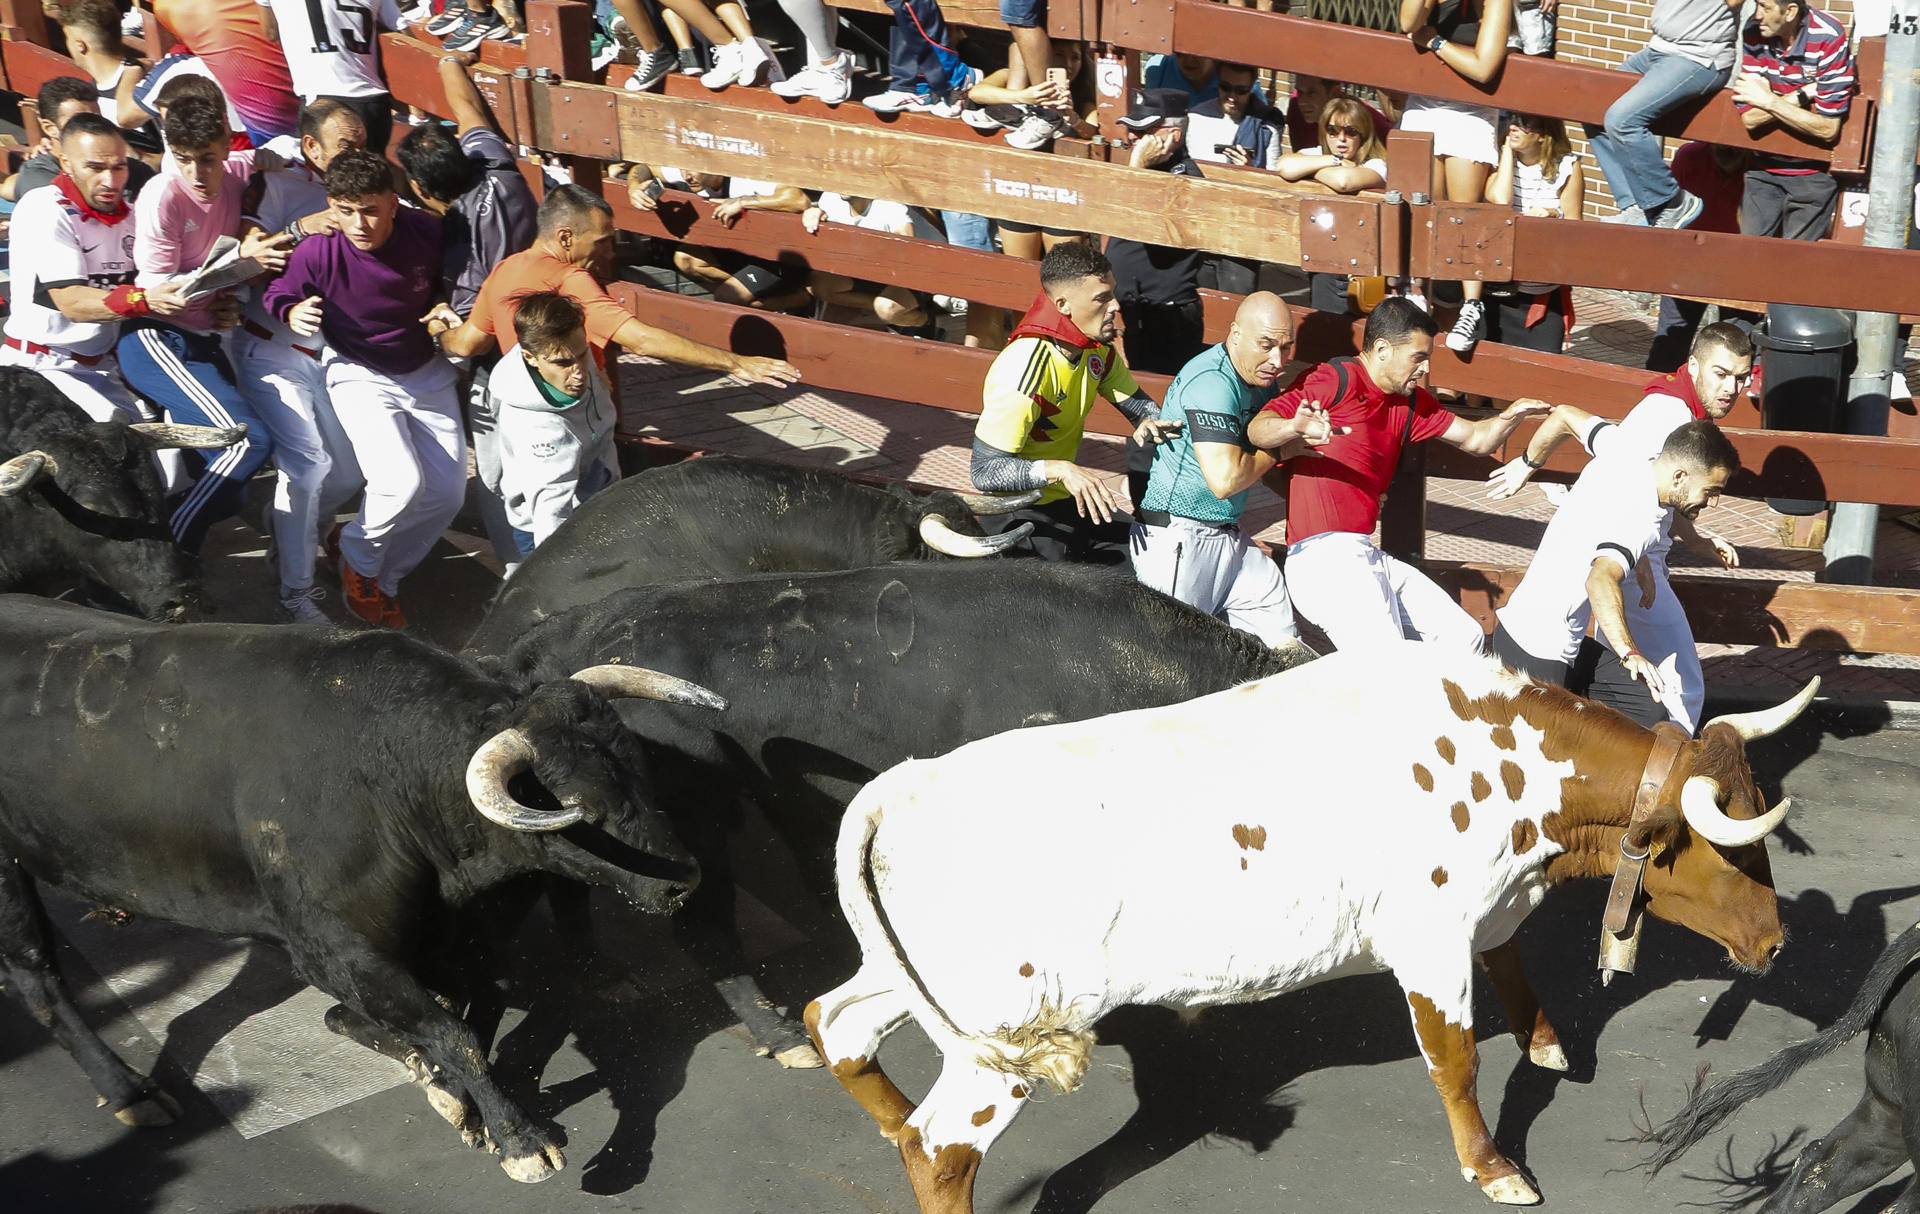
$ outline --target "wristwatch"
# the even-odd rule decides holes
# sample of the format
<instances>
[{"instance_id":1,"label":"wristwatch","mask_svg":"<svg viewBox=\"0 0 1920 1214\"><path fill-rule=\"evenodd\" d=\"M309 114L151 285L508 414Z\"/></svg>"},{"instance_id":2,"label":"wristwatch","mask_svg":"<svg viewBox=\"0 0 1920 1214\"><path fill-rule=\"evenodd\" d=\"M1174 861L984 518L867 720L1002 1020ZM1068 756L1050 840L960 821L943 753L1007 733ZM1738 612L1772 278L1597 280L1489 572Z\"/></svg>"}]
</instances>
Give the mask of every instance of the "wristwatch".
<instances>
[{"instance_id":1,"label":"wristwatch","mask_svg":"<svg viewBox=\"0 0 1920 1214\"><path fill-rule=\"evenodd\" d=\"M1442 36L1436 34L1428 43L1426 48L1429 52L1436 53L1444 46L1447 45L1447 40Z\"/></svg>"}]
</instances>

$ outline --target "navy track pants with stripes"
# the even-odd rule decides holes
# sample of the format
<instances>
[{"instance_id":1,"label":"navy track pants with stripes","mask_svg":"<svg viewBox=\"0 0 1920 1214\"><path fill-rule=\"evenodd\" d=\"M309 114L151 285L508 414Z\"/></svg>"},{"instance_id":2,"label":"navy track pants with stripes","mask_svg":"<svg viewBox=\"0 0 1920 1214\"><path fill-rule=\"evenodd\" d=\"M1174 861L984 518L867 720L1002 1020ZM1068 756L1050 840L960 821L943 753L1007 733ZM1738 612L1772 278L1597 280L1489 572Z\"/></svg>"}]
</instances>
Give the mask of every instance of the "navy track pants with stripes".
<instances>
[{"instance_id":1,"label":"navy track pants with stripes","mask_svg":"<svg viewBox=\"0 0 1920 1214\"><path fill-rule=\"evenodd\" d=\"M124 324L116 349L122 375L130 386L177 423L225 428L238 424L248 425L249 436L230 448L205 452L206 471L178 502L168 523L175 542L188 552L198 552L211 525L239 512L247 481L271 453L270 432L248 406L238 389L235 374L218 335L194 333L143 318Z\"/></svg>"}]
</instances>

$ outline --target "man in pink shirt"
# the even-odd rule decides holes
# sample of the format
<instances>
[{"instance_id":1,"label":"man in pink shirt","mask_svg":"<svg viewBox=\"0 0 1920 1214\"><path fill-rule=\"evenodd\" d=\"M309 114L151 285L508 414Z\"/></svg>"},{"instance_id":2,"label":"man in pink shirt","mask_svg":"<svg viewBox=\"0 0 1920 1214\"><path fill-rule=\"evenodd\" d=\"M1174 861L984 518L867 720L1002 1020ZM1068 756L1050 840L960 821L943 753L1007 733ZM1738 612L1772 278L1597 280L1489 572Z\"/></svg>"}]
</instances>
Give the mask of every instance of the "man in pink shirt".
<instances>
[{"instance_id":1,"label":"man in pink shirt","mask_svg":"<svg viewBox=\"0 0 1920 1214\"><path fill-rule=\"evenodd\" d=\"M234 371L223 349L220 333L240 324L239 302L225 291L162 320L149 314L125 322L115 350L128 385L163 409L176 422L217 427L248 425L249 437L219 453L175 507L169 525L176 544L197 552L210 525L237 512L247 480L270 454L271 439L238 390ZM138 283L143 286L190 275L202 265L220 237L239 233L244 192L251 170L251 153L230 153L231 136L222 106L191 96L169 106L164 131L168 154L179 173L159 175L136 202L135 260ZM273 272L285 267L287 236L250 235L240 251Z\"/></svg>"}]
</instances>

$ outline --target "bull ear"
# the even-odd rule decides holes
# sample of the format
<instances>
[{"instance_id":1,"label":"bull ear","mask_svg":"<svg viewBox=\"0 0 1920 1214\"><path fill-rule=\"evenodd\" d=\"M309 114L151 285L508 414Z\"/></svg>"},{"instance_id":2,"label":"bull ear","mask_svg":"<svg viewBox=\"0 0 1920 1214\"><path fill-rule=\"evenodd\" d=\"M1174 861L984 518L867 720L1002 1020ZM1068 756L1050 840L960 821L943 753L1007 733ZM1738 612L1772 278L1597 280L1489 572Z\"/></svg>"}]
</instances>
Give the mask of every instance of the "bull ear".
<instances>
[{"instance_id":1,"label":"bull ear","mask_svg":"<svg viewBox=\"0 0 1920 1214\"><path fill-rule=\"evenodd\" d=\"M36 449L0 463L0 497L18 496L41 478L50 478L58 474L58 464L52 457Z\"/></svg>"},{"instance_id":2,"label":"bull ear","mask_svg":"<svg viewBox=\"0 0 1920 1214\"><path fill-rule=\"evenodd\" d=\"M1646 852L1650 858L1657 858L1675 845L1684 827L1685 818L1677 806L1662 803L1642 821L1629 826L1625 839L1626 848L1635 853Z\"/></svg>"}]
</instances>

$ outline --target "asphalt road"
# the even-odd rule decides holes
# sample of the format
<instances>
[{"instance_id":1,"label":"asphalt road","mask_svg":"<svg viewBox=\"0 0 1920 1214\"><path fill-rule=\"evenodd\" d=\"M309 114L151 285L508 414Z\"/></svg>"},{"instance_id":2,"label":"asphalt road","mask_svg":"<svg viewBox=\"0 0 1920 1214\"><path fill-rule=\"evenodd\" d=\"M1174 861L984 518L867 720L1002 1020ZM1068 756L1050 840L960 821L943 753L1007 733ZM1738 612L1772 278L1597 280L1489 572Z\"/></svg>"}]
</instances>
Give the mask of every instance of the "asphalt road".
<instances>
[{"instance_id":1,"label":"asphalt road","mask_svg":"<svg viewBox=\"0 0 1920 1214\"><path fill-rule=\"evenodd\" d=\"M417 1092L314 1025L326 999L300 989L272 954L161 925L109 926L56 902L64 968L110 1045L159 1074L187 1108L174 1127L130 1130L97 1109L81 1072L14 1003L0 999L0 1214L230 1211L303 1202L350 1202L387 1214L517 1211L913 1211L896 1153L825 1071L788 1072L760 1057L655 923L605 912L598 927L601 962L590 975L559 971L549 921L536 917L512 943L511 1001L494 1068L509 1093L565 1133L569 1167L538 1187L518 1186L432 1114ZM1633 1168L1632 1122L1643 1102L1659 1116L1673 1111L1700 1063L1731 1072L1836 1019L1883 943L1920 916L1920 824L1914 815L1920 736L1858 719L1810 721L1753 748L1764 789L1795 797L1790 835L1772 847L1790 945L1768 977L1737 977L1712 944L1663 923L1649 926L1638 973L1601 988L1591 964L1604 888L1595 881L1557 891L1521 932L1523 955L1574 1062L1571 1075L1543 1073L1521 1060L1489 991L1480 991L1481 1098L1499 1145L1533 1172L1550 1208L1587 1212L1669 1210L1759 1191L1713 1180L1724 1133L1652 1184ZM1162 1009L1127 1009L1104 1024L1093 1070L1080 1092L1035 1102L990 1153L977 1188L979 1212L1476 1211L1489 1205L1458 1173L1444 1119L1391 976L1341 980L1254 1006L1214 1010L1189 1023ZM743 840L744 911L771 995L796 1007L846 975L849 942L807 899L765 835ZM1851 1107L1861 1086L1858 1042L1744 1112L1723 1165L1751 1178L1767 1150L1802 1127L1820 1134ZM483 563L446 548L427 575L414 616L434 634L458 640L488 583ZM265 612L245 534L223 532L213 580L231 619ZM882 1061L910 1094L926 1089L938 1059L910 1026L891 1039ZM1865 1214L1889 1200L1885 1190L1836 1208ZM1037 856L1026 881L1071 858Z\"/></svg>"}]
</instances>

